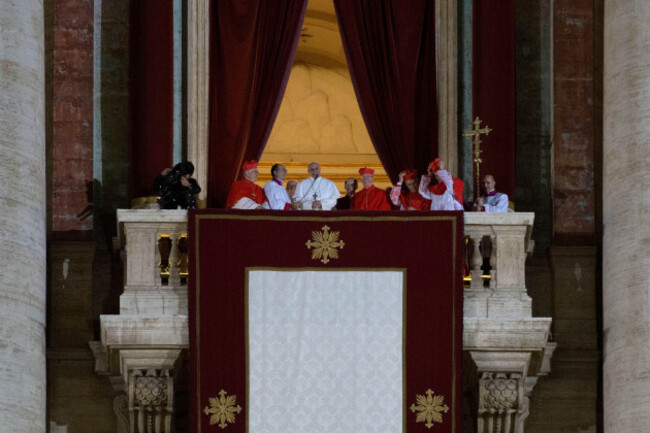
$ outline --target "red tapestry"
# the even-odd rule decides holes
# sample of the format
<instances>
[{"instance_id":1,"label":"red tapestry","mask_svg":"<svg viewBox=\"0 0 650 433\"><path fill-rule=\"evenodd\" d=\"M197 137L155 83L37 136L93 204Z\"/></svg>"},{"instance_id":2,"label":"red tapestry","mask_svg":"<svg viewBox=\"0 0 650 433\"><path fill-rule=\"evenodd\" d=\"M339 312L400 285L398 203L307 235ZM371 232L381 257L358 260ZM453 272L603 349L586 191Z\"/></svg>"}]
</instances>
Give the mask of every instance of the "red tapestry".
<instances>
[{"instance_id":1,"label":"red tapestry","mask_svg":"<svg viewBox=\"0 0 650 433\"><path fill-rule=\"evenodd\" d=\"M356 268L373 269L390 268L404 270L406 277L403 349L404 385L402 419L405 432L428 431L427 424L434 424L436 432L461 432L462 396L461 364L462 360L462 271L463 221L462 212L385 212L378 211L320 212L201 210L189 212L189 230L191 271L189 285L190 341L192 387L190 404L191 432L223 432L217 420L221 411L229 413L226 432L247 432L248 379L246 362L248 354L245 289L247 268L343 269L352 271ZM335 231L344 243L343 249L333 241L327 246L327 234ZM326 261L312 252L320 247L321 252L336 250Z\"/></svg>"}]
</instances>

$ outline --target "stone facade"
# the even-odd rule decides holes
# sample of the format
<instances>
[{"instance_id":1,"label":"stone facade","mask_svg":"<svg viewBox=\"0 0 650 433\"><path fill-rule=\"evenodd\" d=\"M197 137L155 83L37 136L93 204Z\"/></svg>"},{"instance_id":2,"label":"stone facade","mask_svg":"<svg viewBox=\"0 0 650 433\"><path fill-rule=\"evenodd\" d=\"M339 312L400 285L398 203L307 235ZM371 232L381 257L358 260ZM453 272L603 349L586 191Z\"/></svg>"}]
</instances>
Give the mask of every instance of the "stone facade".
<instances>
[{"instance_id":1,"label":"stone facade","mask_svg":"<svg viewBox=\"0 0 650 433\"><path fill-rule=\"evenodd\" d=\"M477 409L512 411L511 428L527 410L526 431L534 432L632 431L647 422L643 405L648 388L645 379L648 361L645 260L636 248L647 240L644 216L647 212L643 119L647 97L644 25L648 7L640 0L607 3L602 0L568 1L524 0L516 2L517 36L517 210L535 212L535 254L527 261L526 284L533 317L554 317L553 339L559 344L552 361L552 372L529 393L525 380L521 388L520 368L479 367L474 351L468 353L467 376L475 375ZM114 383L93 371L94 356L83 340L134 338L136 328L160 333L154 323L129 322L126 335L107 325L107 335L99 335L99 313L118 313L122 285L120 267L110 248L115 229L116 209L128 207L129 147L129 0L20 2L8 0L0 13L0 121L0 172L6 180L0 188L3 274L0 295L3 318L0 336L3 387L0 391L0 425L12 431L87 431L124 431L129 425L128 409L137 407L125 389L130 377L176 378L185 355L179 322L162 324L179 343L180 360L150 369L135 365L125 377L108 360L96 369L113 377ZM188 78L188 136L206 140L206 124L196 113L206 111L205 63L194 71L202 80ZM517 403L498 407L484 399L493 383L517 387ZM188 62L205 62L206 37L188 30ZM205 1L189 0L187 14L195 20L206 19ZM601 107L605 100L605 142L603 154ZM46 410L45 356L49 383ZM599 379L604 345L604 382ZM88 199L88 180L92 180L93 200ZM50 241L46 276L46 238ZM605 223L604 245L600 244L603 219ZM603 62L607 79L603 96ZM608 409L601 420L602 400ZM46 351L45 317L49 325ZM150 422L166 425L164 417ZM46 286L51 301L46 309Z\"/></svg>"}]
</instances>

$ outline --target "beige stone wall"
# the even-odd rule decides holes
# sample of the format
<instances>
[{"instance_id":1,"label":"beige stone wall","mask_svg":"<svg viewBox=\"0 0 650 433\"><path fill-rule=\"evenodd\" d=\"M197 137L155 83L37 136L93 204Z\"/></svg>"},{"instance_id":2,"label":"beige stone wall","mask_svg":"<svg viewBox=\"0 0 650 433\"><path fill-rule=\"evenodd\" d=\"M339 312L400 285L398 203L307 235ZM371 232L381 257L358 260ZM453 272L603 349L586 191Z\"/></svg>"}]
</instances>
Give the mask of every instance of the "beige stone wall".
<instances>
[{"instance_id":1,"label":"beige stone wall","mask_svg":"<svg viewBox=\"0 0 650 433\"><path fill-rule=\"evenodd\" d=\"M298 63L293 66L285 94L276 121L265 150L265 157L278 155L289 156L292 161L309 162L314 156L326 158L330 161L352 155L359 155L370 161L376 161L377 157L361 115L349 74L347 70L333 70L310 64Z\"/></svg>"},{"instance_id":2,"label":"beige stone wall","mask_svg":"<svg viewBox=\"0 0 650 433\"><path fill-rule=\"evenodd\" d=\"M322 175L333 180L342 191L345 179L351 176L358 177L358 168L366 166L375 168L376 186L384 188L390 184L372 144L361 114L348 70L344 67L336 67L328 68L308 63L298 62L293 66L284 97L275 123L260 162L260 174L259 183L262 185L271 178L269 169L273 163L280 162L288 167L288 178L302 179L307 177L307 164L312 161L321 163Z\"/></svg>"}]
</instances>

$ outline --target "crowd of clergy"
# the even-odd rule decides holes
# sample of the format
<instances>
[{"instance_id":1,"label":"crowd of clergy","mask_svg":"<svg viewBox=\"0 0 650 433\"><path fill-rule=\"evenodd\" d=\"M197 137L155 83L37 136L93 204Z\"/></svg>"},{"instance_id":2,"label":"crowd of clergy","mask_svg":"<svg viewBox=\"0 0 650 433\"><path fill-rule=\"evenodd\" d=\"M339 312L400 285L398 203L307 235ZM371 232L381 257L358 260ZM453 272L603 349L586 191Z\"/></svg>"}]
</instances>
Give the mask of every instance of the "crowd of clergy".
<instances>
[{"instance_id":1,"label":"crowd of clergy","mask_svg":"<svg viewBox=\"0 0 650 433\"><path fill-rule=\"evenodd\" d=\"M316 162L309 163L307 171L310 176L301 181L290 180L284 185L287 175L287 169L281 164L275 164L271 169L272 179L262 188L255 183L259 174L256 160L246 161L242 168L242 179L233 184L227 200L227 208L242 209L305 210L342 210L346 209L361 210L429 210L442 211L467 210L487 212L508 212L508 196L495 190L496 183L492 175L484 176L482 183L486 193L472 203L463 203L463 181L452 176L445 168L444 162L437 158L428 165L427 172L418 179L418 171L410 169L402 171L399 175L399 180L388 192L374 186L374 170L366 167L359 169L359 179L363 188L357 192L359 181L351 176L344 183L346 194L342 197L334 182L321 176L320 165Z\"/></svg>"}]
</instances>

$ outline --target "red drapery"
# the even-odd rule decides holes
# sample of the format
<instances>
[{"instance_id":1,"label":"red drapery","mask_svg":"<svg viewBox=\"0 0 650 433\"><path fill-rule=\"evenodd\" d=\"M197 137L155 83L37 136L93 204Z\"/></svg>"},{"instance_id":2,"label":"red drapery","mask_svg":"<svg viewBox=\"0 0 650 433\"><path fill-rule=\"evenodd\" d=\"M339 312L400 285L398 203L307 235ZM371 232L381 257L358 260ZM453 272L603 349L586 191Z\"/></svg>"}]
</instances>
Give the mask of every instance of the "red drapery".
<instances>
[{"instance_id":1,"label":"red drapery","mask_svg":"<svg viewBox=\"0 0 650 433\"><path fill-rule=\"evenodd\" d=\"M152 181L165 167L171 167L173 160L173 3L169 0L139 0L131 3L131 52L130 56L131 102L131 185L130 196L133 198L152 194Z\"/></svg>"},{"instance_id":2,"label":"red drapery","mask_svg":"<svg viewBox=\"0 0 650 433\"><path fill-rule=\"evenodd\" d=\"M492 130L491 134L482 137L483 161L480 168L480 175L492 174L497 182L496 189L506 193L513 199L515 186L515 123L516 119L515 92L515 31L514 0L491 0L474 2L473 108L474 116L480 117L483 122L480 127L489 126Z\"/></svg>"},{"instance_id":3,"label":"red drapery","mask_svg":"<svg viewBox=\"0 0 650 433\"><path fill-rule=\"evenodd\" d=\"M208 207L224 207L231 184L237 179L243 160L260 158L269 135L284 93L295 54L298 38L308 0L211 0L210 68L210 127L209 138Z\"/></svg>"},{"instance_id":4,"label":"red drapery","mask_svg":"<svg viewBox=\"0 0 650 433\"><path fill-rule=\"evenodd\" d=\"M428 162L437 156L438 122L435 57L435 2L428 0L394 0L378 2L374 0L334 0L335 7L350 72L361 111L371 139L382 163L391 180L396 181L399 172L407 168L416 168L423 170Z\"/></svg>"},{"instance_id":5,"label":"red drapery","mask_svg":"<svg viewBox=\"0 0 650 433\"><path fill-rule=\"evenodd\" d=\"M242 409L233 422L227 421L228 432L247 432L248 391L246 304L246 273L251 268L304 270L332 268L349 271L388 268L404 270L406 278L404 353L404 412L395 415L404 418L404 432L427 431L423 422L418 423L416 415L409 407L430 388L443 397L449 408L431 431L453 433L462 432L462 305L463 219L462 212L407 212L364 211L316 212L309 211L289 212L265 211L199 210L188 214L191 271L189 283L190 351L192 355L192 388L190 400L191 432L223 432L219 425L210 423L211 417L205 410L223 389ZM319 261L305 243L326 227L337 233L345 245L329 263ZM283 245L281 250L259 247L261 237L269 245ZM435 243L445 247L430 249L424 247Z\"/></svg>"}]
</instances>

